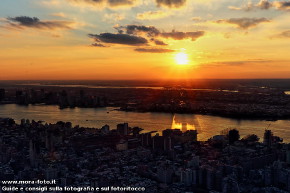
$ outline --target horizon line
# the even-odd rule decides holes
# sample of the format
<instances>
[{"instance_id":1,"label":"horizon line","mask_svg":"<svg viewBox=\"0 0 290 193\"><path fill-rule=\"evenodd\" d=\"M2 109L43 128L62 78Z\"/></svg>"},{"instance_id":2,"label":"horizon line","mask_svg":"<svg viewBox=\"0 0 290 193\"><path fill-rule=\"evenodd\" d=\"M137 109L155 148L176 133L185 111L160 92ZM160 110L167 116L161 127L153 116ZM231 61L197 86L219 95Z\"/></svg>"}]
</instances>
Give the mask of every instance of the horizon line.
<instances>
[{"instance_id":1,"label":"horizon line","mask_svg":"<svg viewBox=\"0 0 290 193\"><path fill-rule=\"evenodd\" d=\"M183 79L5 79L1 80L0 78L0 82L3 81L187 81L206 80L290 80L290 76L289 78L199 78L187 79L189 78Z\"/></svg>"}]
</instances>

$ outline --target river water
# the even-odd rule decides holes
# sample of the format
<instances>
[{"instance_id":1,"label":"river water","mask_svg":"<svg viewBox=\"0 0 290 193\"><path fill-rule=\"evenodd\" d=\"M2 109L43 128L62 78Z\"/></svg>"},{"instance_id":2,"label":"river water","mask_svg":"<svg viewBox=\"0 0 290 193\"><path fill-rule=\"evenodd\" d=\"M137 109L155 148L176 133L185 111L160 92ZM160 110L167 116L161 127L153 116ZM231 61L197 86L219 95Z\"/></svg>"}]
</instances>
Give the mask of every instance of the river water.
<instances>
[{"instance_id":1,"label":"river water","mask_svg":"<svg viewBox=\"0 0 290 193\"><path fill-rule=\"evenodd\" d=\"M74 125L78 125L86 127L92 127L99 128L108 123L111 129L115 129L117 124L127 122L132 127L137 126L142 128L146 131L156 131L160 132L165 129L170 128L178 128L183 130L190 129L198 129L198 139L203 141L215 135L219 134L221 130L228 128L237 128L240 132L241 137L250 134L257 134L262 140L264 131L267 128L271 129L275 135L283 138L285 142L290 142L290 120L280 120L273 122L269 121L251 120L240 120L215 116L205 115L181 114L159 113L150 113L126 112L114 110L114 107L100 108L75 108L59 109L58 106L50 105L49 106L43 105L37 105L21 106L13 104L9 104L5 105L0 105L0 118L9 117L14 119L19 123L22 118L38 121L41 120L50 123L54 123L58 121L72 122Z\"/></svg>"}]
</instances>

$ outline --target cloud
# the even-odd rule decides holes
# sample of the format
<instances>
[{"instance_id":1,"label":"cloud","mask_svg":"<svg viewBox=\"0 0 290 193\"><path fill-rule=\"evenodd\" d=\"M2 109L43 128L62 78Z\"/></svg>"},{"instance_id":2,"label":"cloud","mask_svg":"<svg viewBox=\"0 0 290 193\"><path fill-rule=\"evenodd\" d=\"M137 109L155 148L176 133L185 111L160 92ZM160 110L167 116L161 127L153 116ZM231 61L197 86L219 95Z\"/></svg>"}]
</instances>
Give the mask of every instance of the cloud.
<instances>
[{"instance_id":1,"label":"cloud","mask_svg":"<svg viewBox=\"0 0 290 193\"><path fill-rule=\"evenodd\" d=\"M92 46L97 47L108 47L104 45L99 43L93 43Z\"/></svg>"},{"instance_id":2,"label":"cloud","mask_svg":"<svg viewBox=\"0 0 290 193\"><path fill-rule=\"evenodd\" d=\"M261 9L262 9L266 10L271 8L273 6L272 3L267 0L262 0L255 6L257 7Z\"/></svg>"},{"instance_id":3,"label":"cloud","mask_svg":"<svg viewBox=\"0 0 290 193\"><path fill-rule=\"evenodd\" d=\"M242 8L234 6L228 6L228 9L233 10L242 10Z\"/></svg>"},{"instance_id":4,"label":"cloud","mask_svg":"<svg viewBox=\"0 0 290 193\"><path fill-rule=\"evenodd\" d=\"M200 17L192 17L191 20L197 22L202 21L202 18Z\"/></svg>"},{"instance_id":5,"label":"cloud","mask_svg":"<svg viewBox=\"0 0 290 193\"><path fill-rule=\"evenodd\" d=\"M281 10L290 11L290 1L277 1L272 4L278 9Z\"/></svg>"},{"instance_id":6,"label":"cloud","mask_svg":"<svg viewBox=\"0 0 290 193\"><path fill-rule=\"evenodd\" d=\"M60 12L56 13L54 13L50 14L50 15L58 17L65 18L66 16L64 13Z\"/></svg>"},{"instance_id":7,"label":"cloud","mask_svg":"<svg viewBox=\"0 0 290 193\"><path fill-rule=\"evenodd\" d=\"M247 4L241 7L232 6L228 6L228 9L233 10L240 10L251 11L252 10L257 6L251 2L248 2Z\"/></svg>"},{"instance_id":8,"label":"cloud","mask_svg":"<svg viewBox=\"0 0 290 193\"><path fill-rule=\"evenodd\" d=\"M228 65L235 66L244 65L251 64L255 63L253 64L259 63L263 63L272 62L269 60L246 60L244 61L231 61L217 62L214 64L219 64Z\"/></svg>"},{"instance_id":9,"label":"cloud","mask_svg":"<svg viewBox=\"0 0 290 193\"><path fill-rule=\"evenodd\" d=\"M157 45L169 45L164 42L160 40L154 40L154 43Z\"/></svg>"},{"instance_id":10,"label":"cloud","mask_svg":"<svg viewBox=\"0 0 290 193\"><path fill-rule=\"evenodd\" d=\"M193 40L191 41L195 41L198 38L204 35L205 33L204 31L186 32L179 32L175 31L169 32L160 32L157 28L153 26L133 25L128 25L126 26L120 26L116 27L119 33L124 33L128 34L139 35L146 34L147 37L157 37L170 38L176 40L189 39L189 38Z\"/></svg>"},{"instance_id":11,"label":"cloud","mask_svg":"<svg viewBox=\"0 0 290 193\"><path fill-rule=\"evenodd\" d=\"M279 10L289 11L290 9L290 1L273 1L265 0L261 0L256 4L254 4L250 2L246 5L242 7L229 6L228 8L232 10L241 10L250 11L258 9L265 10L267 10L273 7Z\"/></svg>"},{"instance_id":12,"label":"cloud","mask_svg":"<svg viewBox=\"0 0 290 193\"><path fill-rule=\"evenodd\" d=\"M112 8L121 7L132 7L136 5L138 0L67 0L75 4L82 5L87 5L96 7L100 8L107 7L114 7Z\"/></svg>"},{"instance_id":13,"label":"cloud","mask_svg":"<svg viewBox=\"0 0 290 193\"><path fill-rule=\"evenodd\" d=\"M72 24L73 26L74 22L66 21L58 21L50 20L42 21L36 17L20 16L16 17L9 17L8 16L7 21L10 27L21 29L26 28L49 29L47 30L62 29L72 29Z\"/></svg>"},{"instance_id":14,"label":"cloud","mask_svg":"<svg viewBox=\"0 0 290 193\"><path fill-rule=\"evenodd\" d=\"M171 38L175 40L189 39L189 38L193 41L194 41L198 38L204 35L205 33L204 31L188 32L179 32L174 31L170 32L165 32L160 34L160 36L161 36L165 38Z\"/></svg>"},{"instance_id":15,"label":"cloud","mask_svg":"<svg viewBox=\"0 0 290 193\"><path fill-rule=\"evenodd\" d=\"M135 4L136 0L107 0L108 4L113 7L122 6L126 5L129 6L127 5L131 6Z\"/></svg>"},{"instance_id":16,"label":"cloud","mask_svg":"<svg viewBox=\"0 0 290 193\"><path fill-rule=\"evenodd\" d=\"M288 31L284 31L277 35L276 37L285 38L290 38L290 30L286 30Z\"/></svg>"},{"instance_id":17,"label":"cloud","mask_svg":"<svg viewBox=\"0 0 290 193\"><path fill-rule=\"evenodd\" d=\"M209 67L217 67L222 65L227 66L241 66L245 65L260 64L273 62L272 60L256 59L251 59L247 60L231 61L222 61L207 63L205 63L203 64Z\"/></svg>"},{"instance_id":18,"label":"cloud","mask_svg":"<svg viewBox=\"0 0 290 193\"><path fill-rule=\"evenodd\" d=\"M232 10L238 10L251 11L257 9L270 9L268 8L272 7L272 3L267 0L259 0L261 1L256 4L252 3L251 1L241 7L232 6L228 6L229 9Z\"/></svg>"},{"instance_id":19,"label":"cloud","mask_svg":"<svg viewBox=\"0 0 290 193\"><path fill-rule=\"evenodd\" d=\"M245 29L247 29L255 27L259 24L265 22L269 22L271 21L265 18L231 18L229 19L222 19L215 22L218 23L227 23L236 25L240 28Z\"/></svg>"},{"instance_id":20,"label":"cloud","mask_svg":"<svg viewBox=\"0 0 290 193\"><path fill-rule=\"evenodd\" d=\"M134 25L126 25L128 26L123 26L115 27L115 29L117 29L119 33L133 34L135 35L140 34L144 34L144 33L149 37L153 37L159 34L161 32L158 29L153 26Z\"/></svg>"},{"instance_id":21,"label":"cloud","mask_svg":"<svg viewBox=\"0 0 290 193\"><path fill-rule=\"evenodd\" d=\"M154 48L139 48L135 49L135 51L139 52L154 53L168 53L176 51L174 50L168 49Z\"/></svg>"},{"instance_id":22,"label":"cloud","mask_svg":"<svg viewBox=\"0 0 290 193\"><path fill-rule=\"evenodd\" d=\"M179 8L185 5L186 1L187 0L156 0L157 6L159 7L163 6L161 7L175 8Z\"/></svg>"},{"instance_id":23,"label":"cloud","mask_svg":"<svg viewBox=\"0 0 290 193\"><path fill-rule=\"evenodd\" d=\"M121 44L135 46L145 45L148 43L147 39L146 39L142 37L126 34L120 34L106 33L102 33L98 35L96 34L89 34L89 37L93 38L96 42L107 43L117 44Z\"/></svg>"},{"instance_id":24,"label":"cloud","mask_svg":"<svg viewBox=\"0 0 290 193\"><path fill-rule=\"evenodd\" d=\"M61 6L61 1L57 0L43 0L38 2L40 3L40 4L48 7L55 6L53 7L60 6Z\"/></svg>"},{"instance_id":25,"label":"cloud","mask_svg":"<svg viewBox=\"0 0 290 193\"><path fill-rule=\"evenodd\" d=\"M142 20L155 20L159 19L164 18L170 15L170 13L169 12L159 11L149 11L142 13L138 13L137 15L137 19Z\"/></svg>"},{"instance_id":26,"label":"cloud","mask_svg":"<svg viewBox=\"0 0 290 193\"><path fill-rule=\"evenodd\" d=\"M143 46L136 49L134 50L138 52L159 53L172 52L175 50L168 49L165 47L169 45L163 41L169 38L176 40L190 39L194 41L198 38L204 35L205 31L187 32L178 32L174 31L170 32L162 32L154 26L135 25L131 25L121 26L117 25L114 27L117 31L117 33L112 33L90 34L87 35L95 41L91 46L103 47L107 47L107 44L111 45L116 44L120 44L134 46ZM146 46L146 48L143 47Z\"/></svg>"}]
</instances>

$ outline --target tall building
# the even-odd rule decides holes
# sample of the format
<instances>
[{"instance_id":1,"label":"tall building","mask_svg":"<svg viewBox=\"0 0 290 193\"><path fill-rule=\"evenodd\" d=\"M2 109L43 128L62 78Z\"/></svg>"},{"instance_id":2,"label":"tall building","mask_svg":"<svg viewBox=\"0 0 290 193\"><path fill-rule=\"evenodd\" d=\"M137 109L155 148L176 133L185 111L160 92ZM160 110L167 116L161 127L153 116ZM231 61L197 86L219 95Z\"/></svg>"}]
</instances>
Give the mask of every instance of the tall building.
<instances>
[{"instance_id":1,"label":"tall building","mask_svg":"<svg viewBox=\"0 0 290 193\"><path fill-rule=\"evenodd\" d=\"M206 170L205 166L201 166L198 171L198 182L199 186L205 188L206 186Z\"/></svg>"},{"instance_id":2,"label":"tall building","mask_svg":"<svg viewBox=\"0 0 290 193\"><path fill-rule=\"evenodd\" d=\"M183 134L181 130L179 129L167 129L162 131L162 136L167 137L177 136L181 136Z\"/></svg>"},{"instance_id":3,"label":"tall building","mask_svg":"<svg viewBox=\"0 0 290 193\"><path fill-rule=\"evenodd\" d=\"M128 135L128 131L129 133L128 129L129 131L128 123L124 123L122 124L118 124L117 127L117 131L118 131L120 135Z\"/></svg>"},{"instance_id":4,"label":"tall building","mask_svg":"<svg viewBox=\"0 0 290 193\"><path fill-rule=\"evenodd\" d=\"M164 138L163 136L159 136L157 133L152 139L153 139L152 142L152 144L153 150L164 150Z\"/></svg>"},{"instance_id":5,"label":"tall building","mask_svg":"<svg viewBox=\"0 0 290 193\"><path fill-rule=\"evenodd\" d=\"M32 140L30 140L29 145L29 158L31 167L36 167L37 165L38 156L39 150L38 144L36 143Z\"/></svg>"},{"instance_id":6,"label":"tall building","mask_svg":"<svg viewBox=\"0 0 290 193\"><path fill-rule=\"evenodd\" d=\"M287 164L289 164L290 166L290 144L288 144L286 150L286 160Z\"/></svg>"},{"instance_id":7,"label":"tall building","mask_svg":"<svg viewBox=\"0 0 290 193\"><path fill-rule=\"evenodd\" d=\"M184 169L186 170L182 170L181 173L181 182L186 186L191 186L193 183L193 171L190 169Z\"/></svg>"},{"instance_id":8,"label":"tall building","mask_svg":"<svg viewBox=\"0 0 290 193\"><path fill-rule=\"evenodd\" d=\"M273 143L273 134L271 130L265 130L264 134L263 143L267 146L271 146Z\"/></svg>"},{"instance_id":9,"label":"tall building","mask_svg":"<svg viewBox=\"0 0 290 193\"><path fill-rule=\"evenodd\" d=\"M273 172L271 167L267 167L269 168L265 168L264 173L264 182L266 186L269 186L273 184L273 179L272 181L273 176Z\"/></svg>"},{"instance_id":10,"label":"tall building","mask_svg":"<svg viewBox=\"0 0 290 193\"><path fill-rule=\"evenodd\" d=\"M193 155L192 159L188 162L188 167L194 167L195 168L199 166L200 161L199 156Z\"/></svg>"},{"instance_id":11,"label":"tall building","mask_svg":"<svg viewBox=\"0 0 290 193\"><path fill-rule=\"evenodd\" d=\"M145 147L147 147L151 145L152 144L152 140L151 133L144 133L142 134L141 135L141 145Z\"/></svg>"},{"instance_id":12,"label":"tall building","mask_svg":"<svg viewBox=\"0 0 290 193\"><path fill-rule=\"evenodd\" d=\"M170 151L172 148L171 137L164 137L164 151Z\"/></svg>"},{"instance_id":13,"label":"tall building","mask_svg":"<svg viewBox=\"0 0 290 193\"><path fill-rule=\"evenodd\" d=\"M5 96L5 89L0 89L0 101L4 100Z\"/></svg>"},{"instance_id":14,"label":"tall building","mask_svg":"<svg viewBox=\"0 0 290 193\"><path fill-rule=\"evenodd\" d=\"M157 171L158 180L161 182L165 183L169 184L167 183L172 183L173 179L174 170L171 165L172 164L162 164L158 166Z\"/></svg>"},{"instance_id":15,"label":"tall building","mask_svg":"<svg viewBox=\"0 0 290 193\"><path fill-rule=\"evenodd\" d=\"M173 148L172 147L171 137L167 137L156 135L153 137L152 144L153 150L156 150L169 151Z\"/></svg>"},{"instance_id":16,"label":"tall building","mask_svg":"<svg viewBox=\"0 0 290 193\"><path fill-rule=\"evenodd\" d=\"M21 119L21 126L24 126L26 124L26 120L25 119Z\"/></svg>"},{"instance_id":17,"label":"tall building","mask_svg":"<svg viewBox=\"0 0 290 193\"><path fill-rule=\"evenodd\" d=\"M238 184L235 179L231 177L228 177L224 179L223 188L222 193L240 193L239 185Z\"/></svg>"},{"instance_id":18,"label":"tall building","mask_svg":"<svg viewBox=\"0 0 290 193\"><path fill-rule=\"evenodd\" d=\"M206 171L207 172L206 175L206 186L208 190L213 190L215 187L215 174L213 169L211 168L207 168Z\"/></svg>"}]
</instances>

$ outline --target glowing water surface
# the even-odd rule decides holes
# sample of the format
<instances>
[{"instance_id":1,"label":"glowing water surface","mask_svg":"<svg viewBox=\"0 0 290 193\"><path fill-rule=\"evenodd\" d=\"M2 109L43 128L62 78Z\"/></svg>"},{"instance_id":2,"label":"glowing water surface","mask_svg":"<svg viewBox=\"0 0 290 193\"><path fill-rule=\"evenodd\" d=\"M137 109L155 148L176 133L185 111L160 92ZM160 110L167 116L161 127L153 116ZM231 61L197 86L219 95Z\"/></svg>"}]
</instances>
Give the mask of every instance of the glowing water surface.
<instances>
[{"instance_id":1,"label":"glowing water surface","mask_svg":"<svg viewBox=\"0 0 290 193\"><path fill-rule=\"evenodd\" d=\"M54 123L58 121L69 121L76 125L99 128L107 123L111 129L114 129L118 123L128 122L130 127L138 126L144 129L144 131L156 131L160 132L165 129L170 128L178 128L184 131L188 129L190 130L194 129L198 130L198 140L206 140L211 137L220 133L220 131L226 128L235 128L239 129L241 137L242 137L248 134L256 134L262 139L265 128L269 127L274 133L276 135L284 138L284 142L290 142L290 120L279 120L274 122L255 120L240 120L215 116L204 115L182 114L156 113L146 113L130 112L116 111L114 107L100 108L88 108L60 109L56 106L51 105L49 106L37 105L21 106L13 104L9 104L7 105L0 105L0 117L10 117L15 119L19 123L22 118L38 121L38 120L42 120L48 123Z\"/></svg>"}]
</instances>

